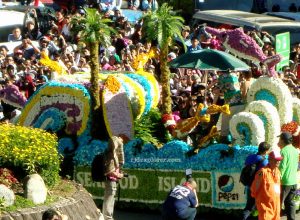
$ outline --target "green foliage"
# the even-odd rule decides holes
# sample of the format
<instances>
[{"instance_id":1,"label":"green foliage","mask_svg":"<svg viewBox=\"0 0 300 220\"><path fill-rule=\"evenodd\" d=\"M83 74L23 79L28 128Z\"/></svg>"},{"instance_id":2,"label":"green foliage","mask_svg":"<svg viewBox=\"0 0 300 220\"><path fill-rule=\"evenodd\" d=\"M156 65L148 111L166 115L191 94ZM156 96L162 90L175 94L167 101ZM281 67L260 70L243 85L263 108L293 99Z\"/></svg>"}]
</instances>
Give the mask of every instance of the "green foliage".
<instances>
[{"instance_id":1,"label":"green foliage","mask_svg":"<svg viewBox=\"0 0 300 220\"><path fill-rule=\"evenodd\" d=\"M34 173L39 173L42 177L48 186L54 185L59 180L60 160L61 159L57 151L57 146L58 144L56 135L47 132L43 130L27 127L17 126L6 124L0 124L0 167L16 168L14 173L17 178L20 173L27 175Z\"/></svg>"},{"instance_id":2,"label":"green foliage","mask_svg":"<svg viewBox=\"0 0 300 220\"><path fill-rule=\"evenodd\" d=\"M95 9L89 8L85 10L87 12L85 16L74 16L71 21L72 27L72 31L75 33L79 33L80 40L87 43L92 43L96 42L100 43L105 46L110 45L110 34L115 32L115 30L111 27L110 26L111 20L102 18L102 15Z\"/></svg>"},{"instance_id":3,"label":"green foliage","mask_svg":"<svg viewBox=\"0 0 300 220\"><path fill-rule=\"evenodd\" d=\"M176 37L180 38L183 42L181 31L183 26L184 20L181 16L172 15L172 8L167 3L163 3L158 10L154 11L150 11L145 14L143 18L143 30L146 36L149 41L153 40L157 40L160 48L164 48L170 46L169 42Z\"/></svg>"},{"instance_id":4,"label":"green foliage","mask_svg":"<svg viewBox=\"0 0 300 220\"><path fill-rule=\"evenodd\" d=\"M151 143L155 145L155 146L159 146L163 143L165 143L171 139L170 136L161 121L161 114L159 110L157 109L152 109L145 115L144 115L140 118L135 120L134 122L135 136L136 138L140 138L144 143Z\"/></svg>"},{"instance_id":5,"label":"green foliage","mask_svg":"<svg viewBox=\"0 0 300 220\"><path fill-rule=\"evenodd\" d=\"M38 206L42 206L49 205L53 203L58 201L60 197L56 195L48 195L46 200L44 204L39 204L37 205L33 203L34 202L30 200L25 198L25 197L18 195L16 195L15 203L11 206L7 207L1 207L1 199L0 202L0 211L12 212L16 211L20 209L26 208L30 208Z\"/></svg>"}]
</instances>

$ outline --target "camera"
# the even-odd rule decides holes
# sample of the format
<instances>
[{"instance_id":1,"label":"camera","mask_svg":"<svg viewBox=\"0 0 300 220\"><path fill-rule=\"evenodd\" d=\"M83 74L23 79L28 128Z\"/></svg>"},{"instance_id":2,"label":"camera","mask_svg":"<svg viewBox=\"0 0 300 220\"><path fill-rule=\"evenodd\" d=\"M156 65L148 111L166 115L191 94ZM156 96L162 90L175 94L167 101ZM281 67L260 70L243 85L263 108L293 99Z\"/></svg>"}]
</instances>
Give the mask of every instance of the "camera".
<instances>
[{"instance_id":1,"label":"camera","mask_svg":"<svg viewBox=\"0 0 300 220\"><path fill-rule=\"evenodd\" d=\"M186 176L186 180L190 180L188 179L192 178L192 169L190 168L188 169L186 169L185 172Z\"/></svg>"}]
</instances>

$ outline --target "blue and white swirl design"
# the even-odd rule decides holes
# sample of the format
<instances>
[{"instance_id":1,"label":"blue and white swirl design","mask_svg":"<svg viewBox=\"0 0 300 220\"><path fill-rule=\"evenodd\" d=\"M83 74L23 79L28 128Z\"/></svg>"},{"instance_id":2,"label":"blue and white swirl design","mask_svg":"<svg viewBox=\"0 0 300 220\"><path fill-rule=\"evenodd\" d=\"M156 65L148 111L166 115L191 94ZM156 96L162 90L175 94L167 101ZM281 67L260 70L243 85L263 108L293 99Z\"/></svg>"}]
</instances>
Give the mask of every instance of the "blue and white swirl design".
<instances>
[{"instance_id":1,"label":"blue and white swirl design","mask_svg":"<svg viewBox=\"0 0 300 220\"><path fill-rule=\"evenodd\" d=\"M66 120L67 120L64 112L56 108L49 108L42 112L41 114L33 125L33 127L38 128L45 130L54 132L58 132L59 130L63 129L66 124Z\"/></svg>"},{"instance_id":2,"label":"blue and white swirl design","mask_svg":"<svg viewBox=\"0 0 300 220\"><path fill-rule=\"evenodd\" d=\"M252 113L248 112L240 112L232 117L229 124L230 131L235 143L242 146L247 145L254 145L258 146L261 142L265 141L265 131L263 121L256 115Z\"/></svg>"}]
</instances>

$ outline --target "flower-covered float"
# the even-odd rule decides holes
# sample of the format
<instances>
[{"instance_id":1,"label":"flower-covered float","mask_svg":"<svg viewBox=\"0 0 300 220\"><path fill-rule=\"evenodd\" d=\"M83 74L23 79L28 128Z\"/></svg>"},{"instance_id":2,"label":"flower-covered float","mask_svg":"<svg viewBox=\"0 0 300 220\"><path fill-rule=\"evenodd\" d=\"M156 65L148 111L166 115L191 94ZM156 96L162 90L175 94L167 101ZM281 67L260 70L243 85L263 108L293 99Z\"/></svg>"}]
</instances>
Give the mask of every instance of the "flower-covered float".
<instances>
[{"instance_id":1,"label":"flower-covered float","mask_svg":"<svg viewBox=\"0 0 300 220\"><path fill-rule=\"evenodd\" d=\"M233 146L215 143L213 138L218 134L214 126L208 135L201 139L197 149L192 147L180 139L186 135L199 123L209 120L209 115L219 112L228 113L228 107L222 106L206 108L199 106L196 116L185 121L177 122L173 118L163 117L165 125L174 138L170 137L161 139L160 143L153 141L154 134L164 136L165 132L163 125L160 121L161 115L155 108L159 100L159 87L157 82L151 74L143 72L135 73L116 73L100 74L101 103L103 118L98 118L102 126L98 132L107 137L102 140L93 139L91 135L91 99L88 91L89 85L89 75L81 74L59 77L58 81L52 81L39 88L29 100L25 100L18 92L16 88L12 86L0 91L0 99L18 107L23 107L18 123L22 125L42 128L53 132L57 132L59 136L59 151L66 156L71 155L75 166L74 179L81 183L97 198L103 198L104 184L93 182L91 178L90 167L92 161L95 156L106 149L108 136L123 133L132 139L124 147L126 161L124 167L130 176L121 180L120 185L119 200L130 203L137 202L156 207L163 202L170 189L185 180L184 170L190 167L193 171L193 176L198 184L198 191L201 206L225 209L241 209L245 207L246 199L244 187L239 181L240 172L242 168L246 157L250 154L257 152L257 145L262 141L269 141L275 149L278 141L277 137L281 128L293 131L294 136L299 134L299 99L293 99L286 85L278 78L261 77L254 82L248 91L247 105L244 111L234 115L230 123L230 129L234 142ZM190 151L198 153L191 156Z\"/></svg>"},{"instance_id":2,"label":"flower-covered float","mask_svg":"<svg viewBox=\"0 0 300 220\"><path fill-rule=\"evenodd\" d=\"M125 147L125 154L126 162L124 167L131 176L120 181L120 201L133 202L141 202L147 204L161 204L171 187L185 180L184 169L192 168L194 177L198 183L198 191L201 205L215 208L242 209L245 204L244 186L239 182L239 174L246 156L257 151L257 144L262 141L269 141L275 148L281 126L291 123L293 118L299 123L299 111L297 107L299 100L292 99L291 94L286 86L280 79L265 77L259 78L250 88L247 99L248 104L244 112L236 114L230 122L230 130L235 142L234 146L210 143L206 148L200 149L195 156L187 156L193 148L185 142L178 139L174 139L158 147L150 143L142 143L141 138L134 138L134 120L140 120L149 115L157 103L159 95L157 83L153 77L151 81L145 77L152 77L143 73L118 74L101 74L101 92L104 123L102 132L106 132L110 135L124 133L133 138ZM63 154L74 153L73 159L75 166L74 178L81 183L97 198L101 198L103 194L103 184L91 181L90 167L93 157L107 148L107 141L92 139L90 132L90 96L88 92L88 75L76 75L71 77L64 77L57 81L49 82L43 86L27 101L22 98L17 101L18 94L16 88L9 88L10 93L0 91L3 100L7 100L10 104L17 103L16 106L24 106L18 122L21 125L37 127L54 132L63 132L59 140L59 151ZM204 109L201 105L198 110L198 120L204 112L216 111L224 112L228 111L227 106ZM177 123L175 127L183 123L183 129L194 124L197 120L192 118L184 122Z\"/></svg>"}]
</instances>

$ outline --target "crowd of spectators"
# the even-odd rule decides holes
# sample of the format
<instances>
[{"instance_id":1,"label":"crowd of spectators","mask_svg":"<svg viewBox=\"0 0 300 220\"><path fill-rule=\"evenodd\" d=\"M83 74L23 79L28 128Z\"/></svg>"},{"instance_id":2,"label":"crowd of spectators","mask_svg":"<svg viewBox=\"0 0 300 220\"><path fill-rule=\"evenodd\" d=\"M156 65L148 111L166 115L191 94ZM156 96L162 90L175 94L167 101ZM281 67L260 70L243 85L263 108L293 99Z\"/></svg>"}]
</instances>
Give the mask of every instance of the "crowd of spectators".
<instances>
[{"instance_id":1,"label":"crowd of spectators","mask_svg":"<svg viewBox=\"0 0 300 220\"><path fill-rule=\"evenodd\" d=\"M23 32L19 28L15 28L12 34L8 35L8 41L19 42L18 46L14 48L13 53L9 54L8 48L4 45L0 46L1 80L1 85L16 84L28 99L38 86L54 78L51 70L39 63L40 55L43 51L53 60L58 61L68 74L73 74L77 72L90 72L89 59L91 54L85 44L79 42L77 32L72 29L71 20L73 16L85 16L85 8L56 10L56 21L51 22L51 27L47 33L42 35L35 19L28 21ZM97 8L108 18L113 21L112 26L117 32L111 36L111 45L107 48L99 47L100 56L99 61L101 71L134 71L133 62L139 54L146 54L156 45L146 41L142 28L142 21L130 22L122 13L122 9L116 8L116 1L101 1ZM227 102L224 98L224 91L220 85L219 78L225 73L214 71L206 71L183 69L171 69L171 89L173 104L172 109L183 119L194 116L199 103L209 104L222 104ZM171 48L167 58L169 62L184 53L209 48L214 49L225 50L217 38L205 32L205 24L197 24L192 26L184 26L181 33L184 43L175 37L175 43ZM279 76L289 87L294 96L300 97L300 64L300 43L292 48L290 64L278 72ZM245 102L247 91L253 81L262 75L266 74L266 68L263 64L259 64L246 61L251 67L250 71L244 72L232 72L239 80L235 88L241 95L241 102ZM275 41L274 37L265 32L249 31L247 33L255 40L267 56L275 55L274 45ZM134 10L141 8L145 10L155 10L158 6L156 0L146 0L151 7L145 8L146 1L129 1L129 8ZM153 73L159 81L160 75L159 62L157 58L151 58L143 68L147 71ZM31 10L36 17L35 10ZM185 51L183 44L185 44L187 51Z\"/></svg>"}]
</instances>

